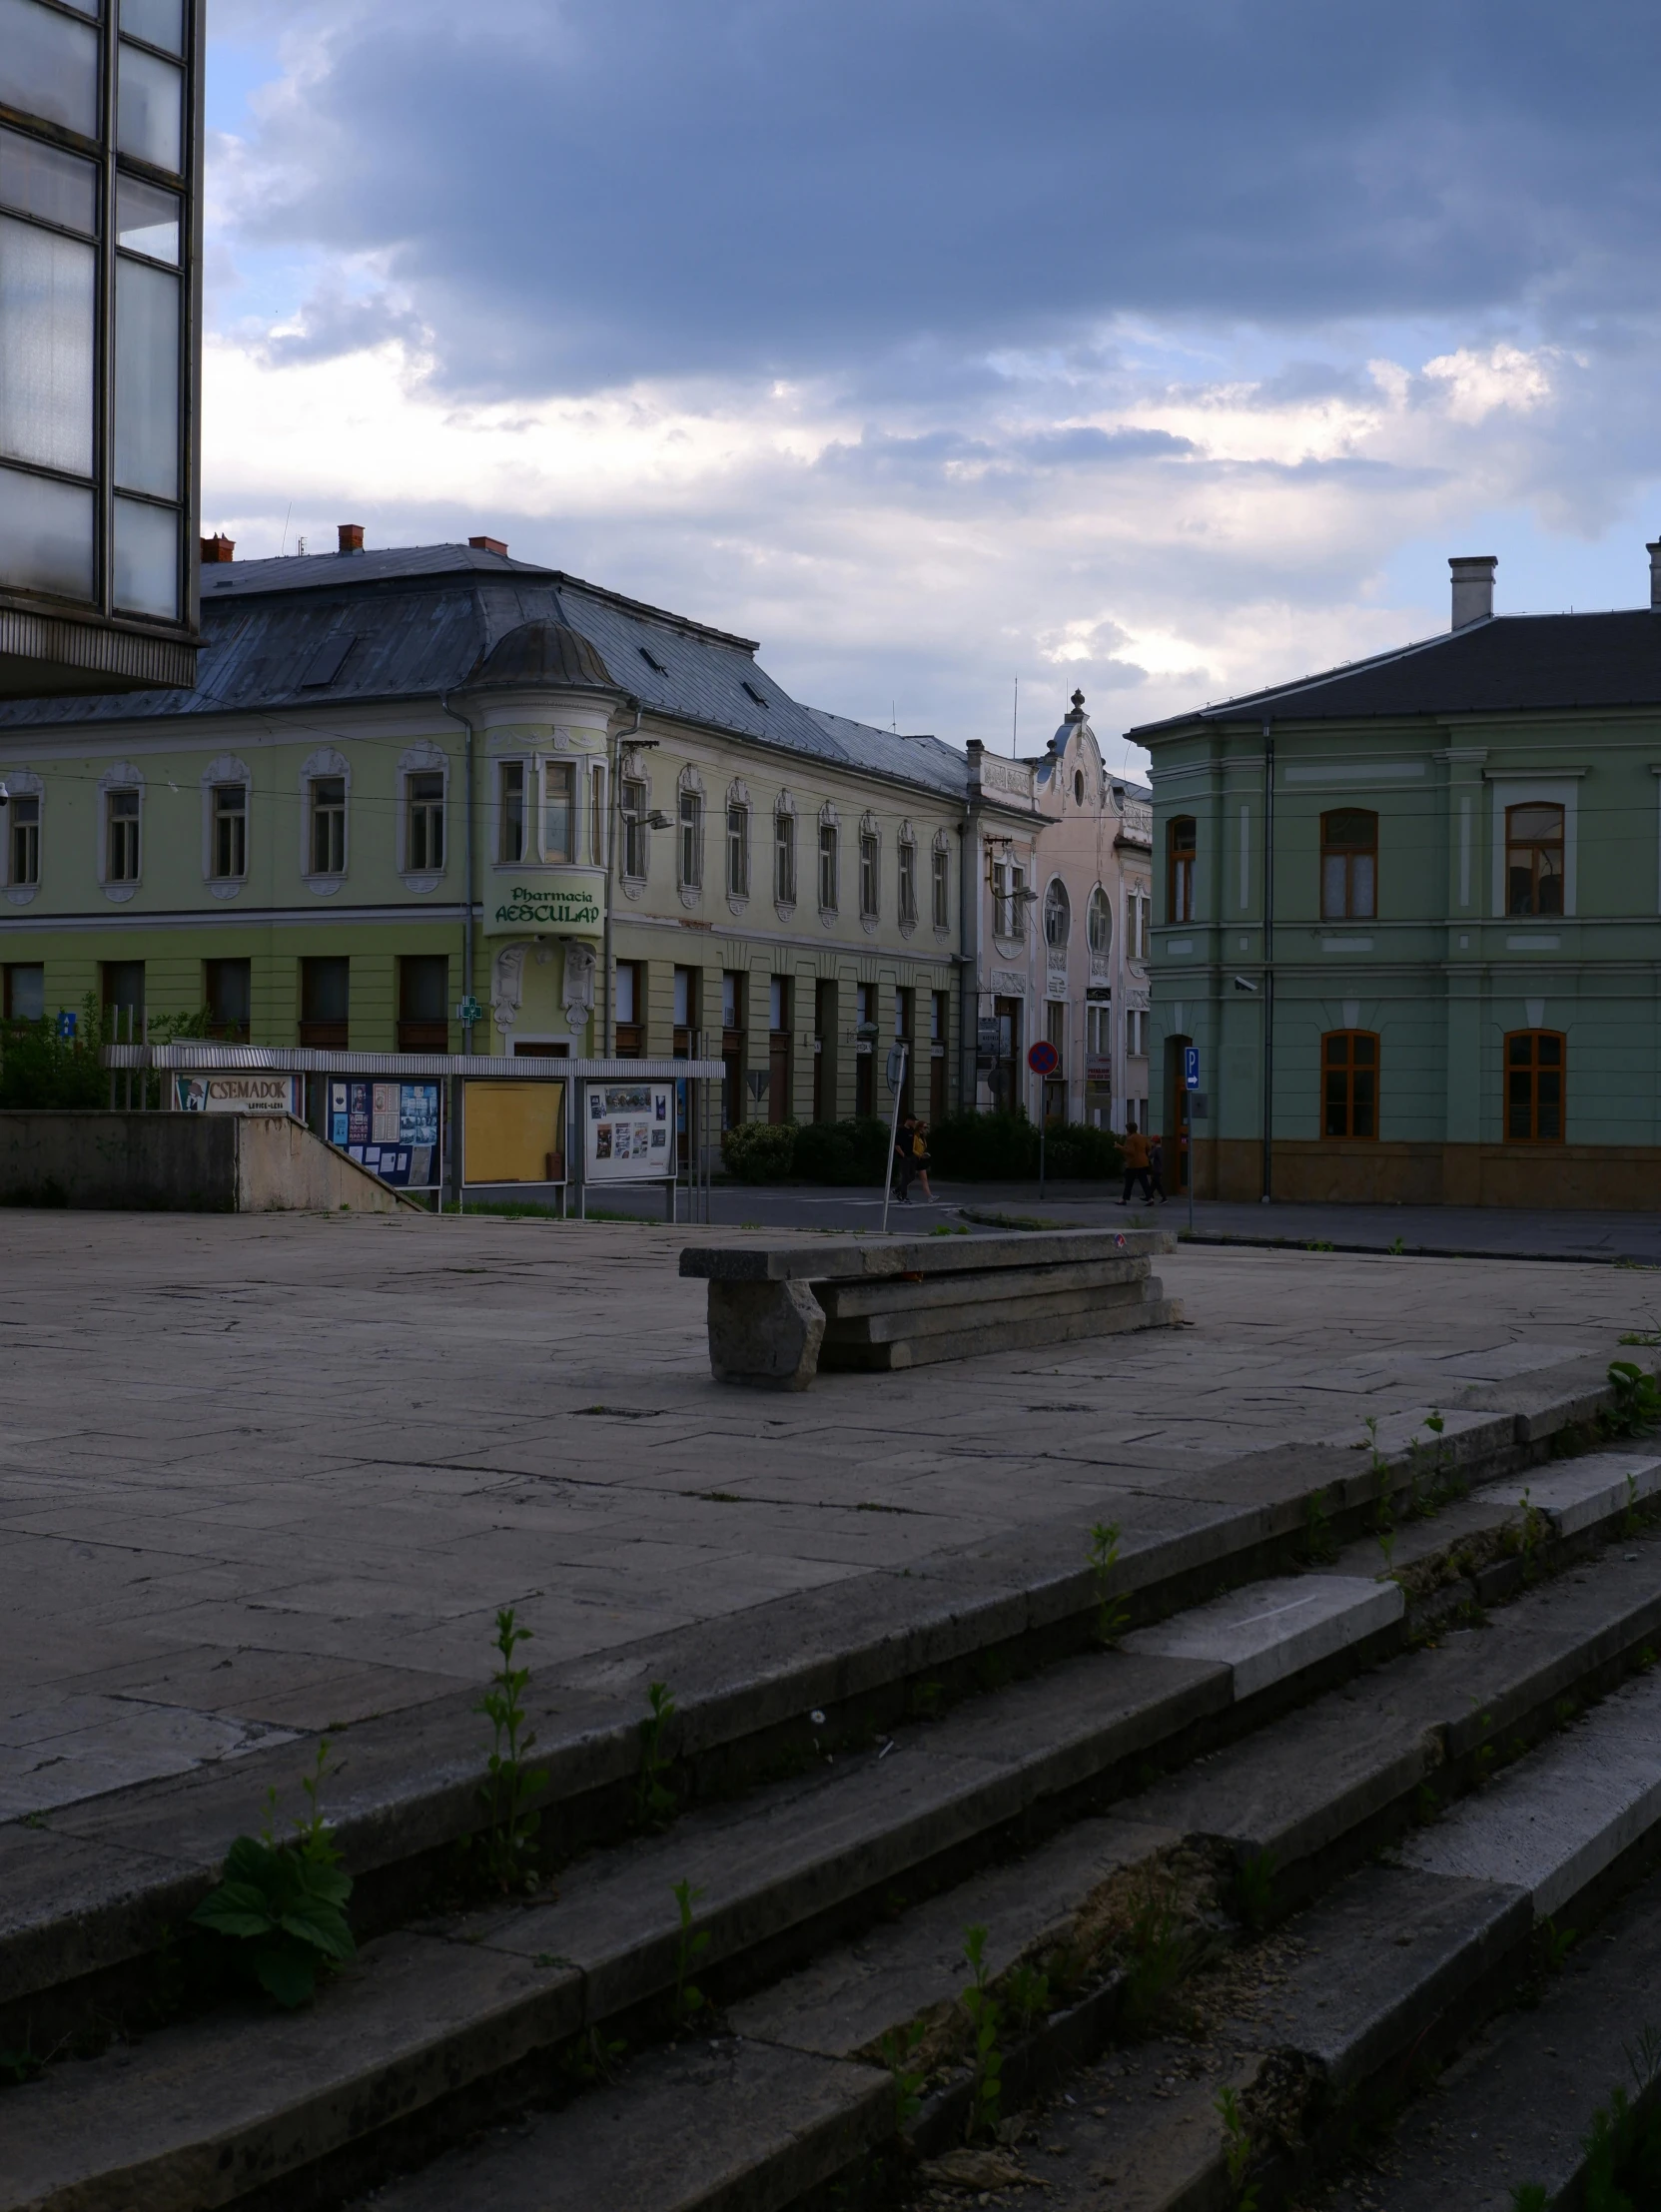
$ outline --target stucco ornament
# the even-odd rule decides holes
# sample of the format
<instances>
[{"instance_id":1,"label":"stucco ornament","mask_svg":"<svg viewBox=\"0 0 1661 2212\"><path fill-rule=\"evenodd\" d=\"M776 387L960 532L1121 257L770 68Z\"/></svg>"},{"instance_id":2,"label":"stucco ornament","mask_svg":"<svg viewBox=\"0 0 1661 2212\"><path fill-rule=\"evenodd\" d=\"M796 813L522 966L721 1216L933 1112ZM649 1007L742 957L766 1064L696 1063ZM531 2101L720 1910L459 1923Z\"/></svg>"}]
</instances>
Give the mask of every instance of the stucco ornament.
<instances>
[{"instance_id":1,"label":"stucco ornament","mask_svg":"<svg viewBox=\"0 0 1661 2212\"><path fill-rule=\"evenodd\" d=\"M494 1025L505 1039L514 1027L522 999L522 972L529 941L519 940L502 946L495 954L492 971L492 1005Z\"/></svg>"},{"instance_id":2,"label":"stucco ornament","mask_svg":"<svg viewBox=\"0 0 1661 2212\"><path fill-rule=\"evenodd\" d=\"M596 965L595 953L590 946L574 943L564 947L562 1001L567 1025L574 1036L585 1028L592 1014Z\"/></svg>"}]
</instances>

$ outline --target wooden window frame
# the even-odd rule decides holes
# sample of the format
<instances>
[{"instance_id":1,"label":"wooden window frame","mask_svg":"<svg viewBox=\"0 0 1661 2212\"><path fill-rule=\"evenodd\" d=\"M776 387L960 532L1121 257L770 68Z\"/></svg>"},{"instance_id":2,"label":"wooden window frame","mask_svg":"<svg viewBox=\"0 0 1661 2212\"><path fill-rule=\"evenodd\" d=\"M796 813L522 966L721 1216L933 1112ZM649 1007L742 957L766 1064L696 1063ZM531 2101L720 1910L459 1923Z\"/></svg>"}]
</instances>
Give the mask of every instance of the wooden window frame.
<instances>
[{"instance_id":1,"label":"wooden window frame","mask_svg":"<svg viewBox=\"0 0 1661 2212\"><path fill-rule=\"evenodd\" d=\"M1321 920L1339 922L1376 919L1378 878L1378 817L1374 810L1360 808L1341 808L1323 812L1320 818L1319 907ZM1364 819L1372 824L1370 844L1346 843L1333 840L1329 826L1346 819ZM1330 864L1342 866L1341 895L1334 900L1330 895ZM1371 863L1363 892L1357 888L1357 861Z\"/></svg>"},{"instance_id":2,"label":"wooden window frame","mask_svg":"<svg viewBox=\"0 0 1661 2212\"><path fill-rule=\"evenodd\" d=\"M1563 917L1566 907L1567 809L1559 800L1524 800L1505 806L1505 860L1504 864L1505 912L1507 918ZM1513 836L1513 818L1522 813L1547 809L1557 814L1559 828L1557 838ZM1514 903L1514 877L1513 852L1530 854L1530 903L1522 908ZM1539 899L1542 880L1556 883L1556 906L1542 906ZM1540 855L1554 850L1558 861L1554 876L1541 877Z\"/></svg>"},{"instance_id":3,"label":"wooden window frame","mask_svg":"<svg viewBox=\"0 0 1661 2212\"><path fill-rule=\"evenodd\" d=\"M1380 1113L1381 1074L1381 1039L1378 1033L1357 1029L1342 1029L1321 1035L1319 1071L1319 1127L1322 1141L1377 1141ZM1356 1129L1356 1075L1371 1076L1371 1128ZM1332 1100L1331 1079L1335 1076L1343 1078L1343 1127L1335 1130L1329 1126ZM1331 1048L1341 1040L1346 1047L1341 1063L1334 1063ZM1354 1049L1358 1042L1370 1046L1370 1061L1358 1057Z\"/></svg>"},{"instance_id":4,"label":"wooden window frame","mask_svg":"<svg viewBox=\"0 0 1661 2212\"><path fill-rule=\"evenodd\" d=\"M1167 855L1168 920L1172 925L1191 924L1195 919L1196 868L1198 852L1198 819L1192 816L1179 816L1168 824Z\"/></svg>"},{"instance_id":5,"label":"wooden window frame","mask_svg":"<svg viewBox=\"0 0 1661 2212\"><path fill-rule=\"evenodd\" d=\"M1560 1145L1566 1141L1567 1079L1567 1034L1538 1028L1506 1033L1502 1046L1502 1141L1538 1147ZM1557 1133L1540 1134L1540 1077L1555 1077L1558 1093L1556 1106ZM1528 1133L1513 1134L1514 1078L1526 1079ZM1526 1042L1531 1048L1526 1064L1513 1064L1513 1046ZM1548 1042L1556 1047L1556 1066L1540 1058L1539 1045Z\"/></svg>"}]
</instances>

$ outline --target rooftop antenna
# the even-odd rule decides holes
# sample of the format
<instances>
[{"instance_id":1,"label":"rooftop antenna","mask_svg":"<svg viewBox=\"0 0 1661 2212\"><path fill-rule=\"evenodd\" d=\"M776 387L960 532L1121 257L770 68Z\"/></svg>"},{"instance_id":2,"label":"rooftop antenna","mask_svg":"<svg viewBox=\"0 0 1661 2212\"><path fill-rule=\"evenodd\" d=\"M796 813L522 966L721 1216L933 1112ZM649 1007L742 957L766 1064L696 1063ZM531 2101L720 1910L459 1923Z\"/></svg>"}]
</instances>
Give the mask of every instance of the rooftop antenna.
<instances>
[{"instance_id":1,"label":"rooftop antenna","mask_svg":"<svg viewBox=\"0 0 1661 2212\"><path fill-rule=\"evenodd\" d=\"M891 700L891 730L897 735L897 700Z\"/></svg>"},{"instance_id":2,"label":"rooftop antenna","mask_svg":"<svg viewBox=\"0 0 1661 2212\"><path fill-rule=\"evenodd\" d=\"M286 556L286 545L287 533L292 512L292 498L286 511L282 542L281 554Z\"/></svg>"},{"instance_id":3,"label":"rooftop antenna","mask_svg":"<svg viewBox=\"0 0 1661 2212\"><path fill-rule=\"evenodd\" d=\"M1012 717L1012 759L1017 757L1019 705L1019 678L1017 674L1014 681L1014 703Z\"/></svg>"}]
</instances>

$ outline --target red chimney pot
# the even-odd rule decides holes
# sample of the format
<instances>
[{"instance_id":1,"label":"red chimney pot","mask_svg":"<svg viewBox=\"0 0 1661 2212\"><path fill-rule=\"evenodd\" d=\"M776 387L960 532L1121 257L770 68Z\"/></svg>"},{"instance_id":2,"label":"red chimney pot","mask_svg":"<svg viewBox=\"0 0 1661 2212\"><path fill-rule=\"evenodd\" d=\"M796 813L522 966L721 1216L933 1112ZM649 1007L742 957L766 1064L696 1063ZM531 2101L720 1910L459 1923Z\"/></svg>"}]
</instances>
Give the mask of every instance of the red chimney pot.
<instances>
[{"instance_id":1,"label":"red chimney pot","mask_svg":"<svg viewBox=\"0 0 1661 2212\"><path fill-rule=\"evenodd\" d=\"M342 553L357 553L364 551L364 540L365 526L357 523L343 523L338 525L339 543L338 550Z\"/></svg>"},{"instance_id":2,"label":"red chimney pot","mask_svg":"<svg viewBox=\"0 0 1661 2212\"><path fill-rule=\"evenodd\" d=\"M231 563L234 559L235 543L221 532L200 540L200 556L203 564Z\"/></svg>"},{"instance_id":3,"label":"red chimney pot","mask_svg":"<svg viewBox=\"0 0 1661 2212\"><path fill-rule=\"evenodd\" d=\"M505 542L485 535L475 535L468 538L469 547L486 550L506 558L508 548Z\"/></svg>"}]
</instances>

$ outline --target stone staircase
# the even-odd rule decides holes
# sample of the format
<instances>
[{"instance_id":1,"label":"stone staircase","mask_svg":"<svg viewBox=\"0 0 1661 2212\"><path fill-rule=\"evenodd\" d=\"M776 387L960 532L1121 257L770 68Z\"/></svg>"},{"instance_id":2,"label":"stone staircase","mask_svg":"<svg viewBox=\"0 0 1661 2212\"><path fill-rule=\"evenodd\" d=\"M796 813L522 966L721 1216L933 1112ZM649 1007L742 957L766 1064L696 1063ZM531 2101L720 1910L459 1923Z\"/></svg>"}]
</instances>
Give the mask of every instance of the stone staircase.
<instances>
[{"instance_id":1,"label":"stone staircase","mask_svg":"<svg viewBox=\"0 0 1661 2212\"><path fill-rule=\"evenodd\" d=\"M1576 1368L1449 1414L1441 1437L1389 1456L1287 1449L1208 1472L1206 1501L1149 1496L1091 1564L1085 1528L1041 1529L996 1559L965 1554L584 1663L537 1687L553 1876L519 1899L457 1897L455 1842L479 1823L480 1725L463 1700L347 1731L331 1807L357 1885L360 1958L297 2014L242 2000L171 2018L157 1998L172 1940L273 1777L292 1791L300 1745L0 1829L0 2046L89 2050L0 2095L0 2212L342 2204L371 2189L382 2207L779 2208L1053 2177L1021 2117L1112 2066L1094 2157L1117 2207L1231 2205L1253 2176L1266 2202L1308 2178L1537 1972L1543 1928L1581 1926L1644 1871L1661 1828L1660 1461L1644 1444L1598 1444L1599 1378ZM999 2010L1004 2140L962 2149L978 2094L964 1934L984 1927L983 1975ZM668 1681L678 1708L660 1746L679 1815L646 1834L637 1821L645 1689ZM1172 2006L1201 2006L1213 2027L1153 2075ZM1224 2086L1241 2098L1233 2151L1217 2106Z\"/></svg>"}]
</instances>

